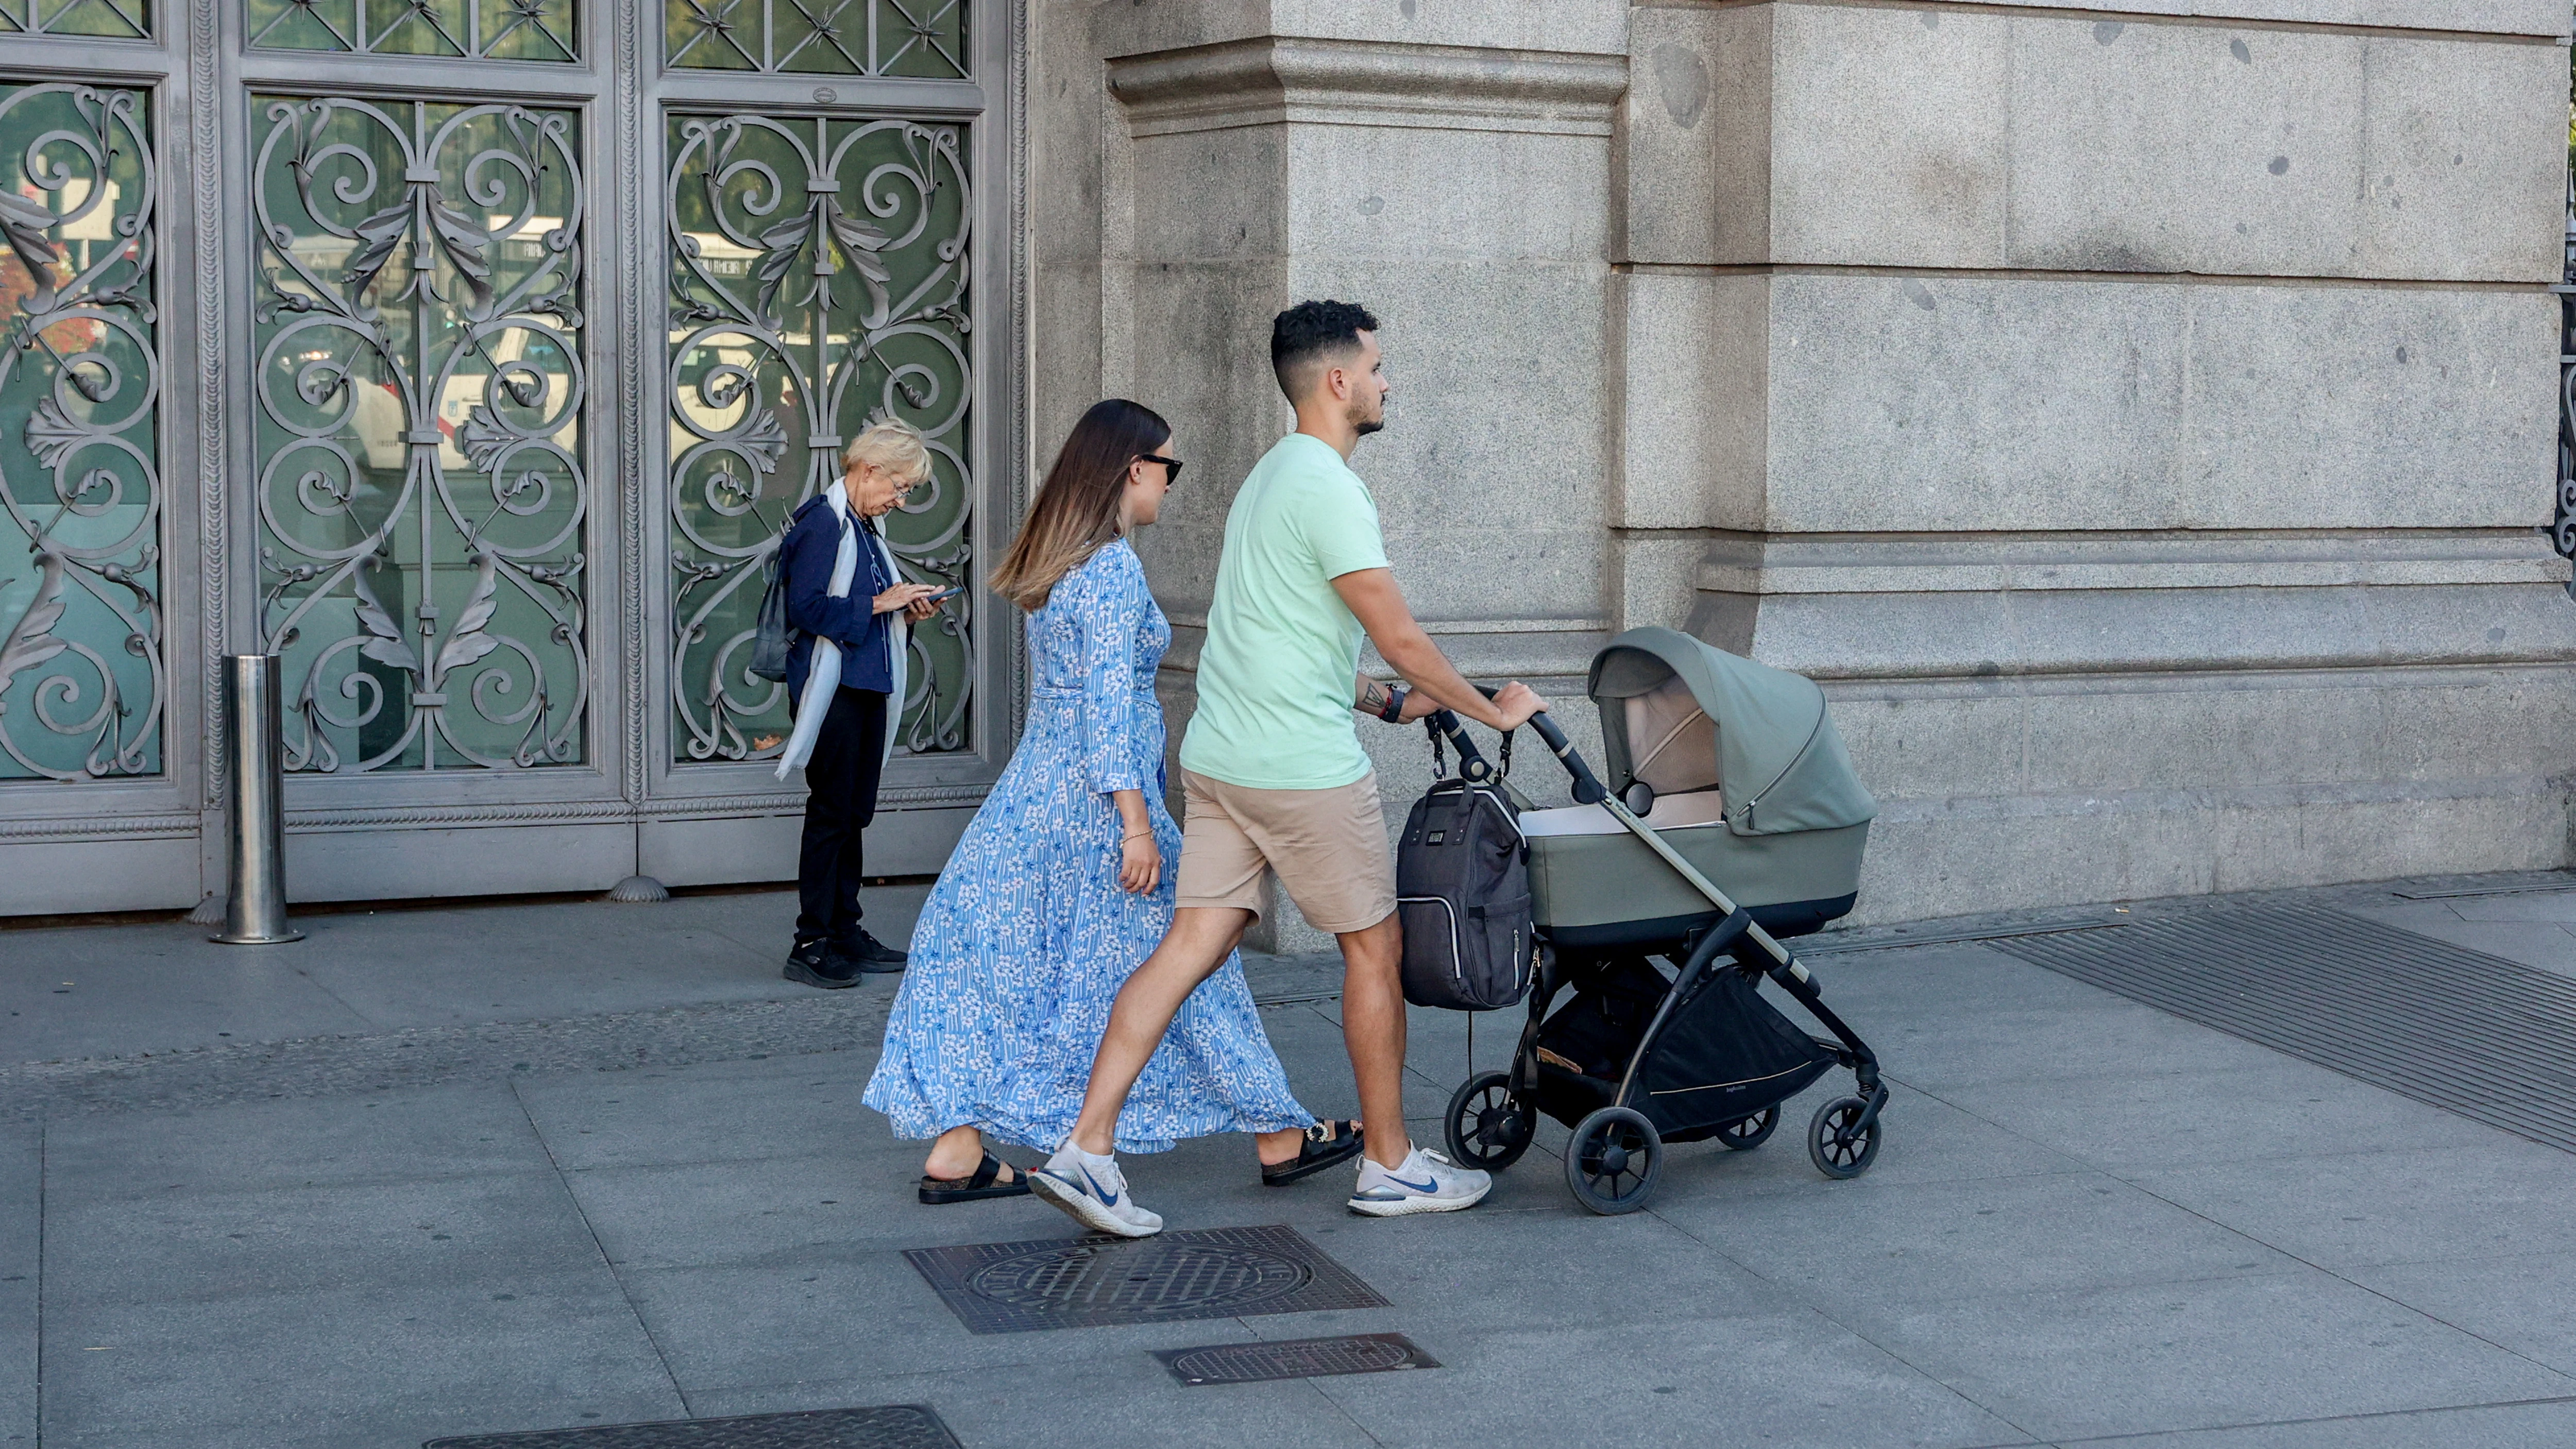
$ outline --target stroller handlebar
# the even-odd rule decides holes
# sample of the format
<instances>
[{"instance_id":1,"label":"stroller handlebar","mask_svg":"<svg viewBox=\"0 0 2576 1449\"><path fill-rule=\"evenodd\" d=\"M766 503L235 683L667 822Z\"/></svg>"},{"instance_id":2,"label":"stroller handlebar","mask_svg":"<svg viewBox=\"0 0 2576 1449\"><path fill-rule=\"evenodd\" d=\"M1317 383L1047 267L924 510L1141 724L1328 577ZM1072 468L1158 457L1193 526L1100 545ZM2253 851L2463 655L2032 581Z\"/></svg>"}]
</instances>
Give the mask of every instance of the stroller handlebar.
<instances>
[{"instance_id":1,"label":"stroller handlebar","mask_svg":"<svg viewBox=\"0 0 2576 1449\"><path fill-rule=\"evenodd\" d=\"M1577 804L1594 804L1606 798L1608 792L1572 745L1564 732L1544 710L1530 717L1529 725L1567 770L1573 782L1572 795ZM1452 712L1442 710L1434 718L1444 719L1443 731L1462 749L1462 759L1471 757L1472 747L1466 745L1464 732ZM1477 684L1478 691L1491 699L1499 692L1493 688Z\"/></svg>"}]
</instances>

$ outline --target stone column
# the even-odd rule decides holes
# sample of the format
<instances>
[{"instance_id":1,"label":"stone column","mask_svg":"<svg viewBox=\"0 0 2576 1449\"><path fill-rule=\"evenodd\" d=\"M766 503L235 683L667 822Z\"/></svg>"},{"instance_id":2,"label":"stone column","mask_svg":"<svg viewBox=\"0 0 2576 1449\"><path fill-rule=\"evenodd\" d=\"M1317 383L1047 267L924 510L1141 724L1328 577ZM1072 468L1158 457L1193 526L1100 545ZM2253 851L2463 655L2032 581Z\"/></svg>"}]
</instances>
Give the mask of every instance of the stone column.
<instances>
[{"instance_id":1,"label":"stone column","mask_svg":"<svg viewBox=\"0 0 2576 1449\"><path fill-rule=\"evenodd\" d=\"M1724 647L1821 678L1882 814L1859 919L2564 863L2570 851L2565 756L2576 735L2576 611L2540 529L2551 511L2562 200L2568 9L2558 0L2126 0L2113 16L2064 0L1918 6L1780 1L1636 6L1617 175L1613 352L1623 374L1607 521L1613 623L1681 623Z\"/></svg>"},{"instance_id":2,"label":"stone column","mask_svg":"<svg viewBox=\"0 0 2576 1449\"><path fill-rule=\"evenodd\" d=\"M1267 366L1271 318L1298 299L1328 297L1360 302L1377 314L1394 391L1388 430L1363 442L1353 463L1379 498L1393 565L1416 611L1455 660L1477 677L1525 677L1582 707L1579 676L1605 631L1603 525L1612 403L1606 320L1613 108L1626 83L1626 3L1615 0L1122 0L1087 11L1097 140L1085 144L1069 7L1057 8L1059 70L1053 145L1098 167L1097 232L1068 215L1043 327L1073 327L1070 297L1097 296L1097 374L1077 341L1059 341L1068 370L1042 382L1040 450L1050 453L1090 390L1134 397L1170 417L1189 473L1139 547L1179 635L1167 665L1167 711L1176 741L1188 715L1190 675L1231 495L1253 464L1293 423ZM1362 725L1397 814L1429 775L1423 732ZM1325 946L1281 901L1268 943L1291 949Z\"/></svg>"}]
</instances>

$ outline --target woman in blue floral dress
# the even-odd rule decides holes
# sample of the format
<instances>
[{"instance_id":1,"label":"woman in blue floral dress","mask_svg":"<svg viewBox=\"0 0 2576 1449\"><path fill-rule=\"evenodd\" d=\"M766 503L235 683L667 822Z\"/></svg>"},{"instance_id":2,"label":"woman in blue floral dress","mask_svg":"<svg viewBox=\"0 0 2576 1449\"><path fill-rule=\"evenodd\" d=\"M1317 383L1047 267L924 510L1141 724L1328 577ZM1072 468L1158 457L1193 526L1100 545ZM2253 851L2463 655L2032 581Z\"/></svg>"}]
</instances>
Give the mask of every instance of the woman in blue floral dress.
<instances>
[{"instance_id":1,"label":"woman in blue floral dress","mask_svg":"<svg viewBox=\"0 0 2576 1449\"><path fill-rule=\"evenodd\" d=\"M959 843L922 911L865 1104L889 1116L898 1137L936 1139L925 1163L920 1200L941 1203L1026 1193L1025 1176L987 1151L984 1134L1051 1152L1069 1133L1109 1011L1123 982L1161 940L1172 918L1180 833L1161 800L1165 731L1153 681L1171 634L1126 535L1154 521L1174 472L1168 424L1142 405L1112 398L1093 407L1070 434L992 586L1025 609L1032 684L1027 724L1017 751ZM1356 1123L1319 1123L1298 1104L1259 1022L1239 960L1231 959L1187 1001L1118 1121L1119 1151L1165 1151L1181 1138L1236 1131L1257 1133L1267 1182L1302 1176L1358 1151Z\"/></svg>"}]
</instances>

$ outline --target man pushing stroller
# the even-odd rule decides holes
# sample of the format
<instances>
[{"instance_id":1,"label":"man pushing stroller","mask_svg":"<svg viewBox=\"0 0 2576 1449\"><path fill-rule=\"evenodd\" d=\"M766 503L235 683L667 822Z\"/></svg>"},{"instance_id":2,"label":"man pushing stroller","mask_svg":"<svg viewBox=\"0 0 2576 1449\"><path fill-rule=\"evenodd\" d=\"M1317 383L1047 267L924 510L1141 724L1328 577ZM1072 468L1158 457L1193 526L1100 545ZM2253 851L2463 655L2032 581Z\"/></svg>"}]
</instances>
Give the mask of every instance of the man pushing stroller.
<instances>
[{"instance_id":1,"label":"man pushing stroller","mask_svg":"<svg viewBox=\"0 0 2576 1449\"><path fill-rule=\"evenodd\" d=\"M1198 673L1198 703L1180 751L1185 803L1176 913L1167 936L1119 991L1072 1134L1031 1182L1032 1191L1094 1230L1136 1238L1160 1231L1162 1218L1135 1203L1112 1153L1119 1112L1185 998L1226 960L1260 910L1262 875L1271 871L1311 924L1336 935L1344 958L1343 1027L1368 1133L1350 1209L1374 1217L1469 1208L1490 1190L1490 1177L1409 1142L1401 1098L1406 1034L1393 863L1374 774L1354 732L1354 710L1402 724L1444 707L1500 731L1518 728L1547 705L1517 681L1489 699L1459 674L1414 619L1387 563L1374 498L1346 462L1361 437L1383 428L1389 386L1381 369L1376 319L1356 304L1308 301L1275 318L1271 361L1298 423L1247 476L1230 509ZM1357 672L1362 633L1412 687L1386 686Z\"/></svg>"}]
</instances>

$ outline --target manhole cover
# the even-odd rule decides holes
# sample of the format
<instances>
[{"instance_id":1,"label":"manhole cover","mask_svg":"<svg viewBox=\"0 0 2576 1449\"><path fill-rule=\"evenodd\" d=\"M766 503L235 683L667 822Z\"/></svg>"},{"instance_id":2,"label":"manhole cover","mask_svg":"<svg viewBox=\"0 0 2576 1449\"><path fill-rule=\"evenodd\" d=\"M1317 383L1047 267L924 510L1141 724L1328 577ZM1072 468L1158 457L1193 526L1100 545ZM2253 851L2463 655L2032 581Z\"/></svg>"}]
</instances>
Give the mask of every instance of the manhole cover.
<instances>
[{"instance_id":1,"label":"manhole cover","mask_svg":"<svg viewBox=\"0 0 2576 1449\"><path fill-rule=\"evenodd\" d=\"M1175 1232L1135 1241L1101 1237L908 1250L906 1256L970 1331L984 1333L1116 1325L1385 1305L1386 1301L1289 1227L1269 1226Z\"/></svg>"},{"instance_id":2,"label":"manhole cover","mask_svg":"<svg viewBox=\"0 0 2576 1449\"><path fill-rule=\"evenodd\" d=\"M602 1425L534 1432L449 1437L429 1442L424 1449L958 1449L958 1444L931 1407L912 1405L829 1410L626 1425Z\"/></svg>"},{"instance_id":3,"label":"manhole cover","mask_svg":"<svg viewBox=\"0 0 2576 1449\"><path fill-rule=\"evenodd\" d=\"M1155 1352L1155 1356L1184 1384L1194 1386L1369 1373L1441 1366L1402 1334L1385 1333L1271 1342L1240 1343Z\"/></svg>"}]
</instances>

